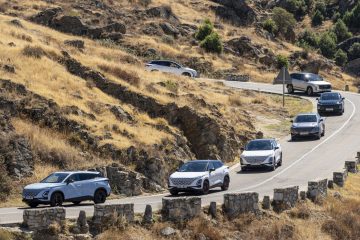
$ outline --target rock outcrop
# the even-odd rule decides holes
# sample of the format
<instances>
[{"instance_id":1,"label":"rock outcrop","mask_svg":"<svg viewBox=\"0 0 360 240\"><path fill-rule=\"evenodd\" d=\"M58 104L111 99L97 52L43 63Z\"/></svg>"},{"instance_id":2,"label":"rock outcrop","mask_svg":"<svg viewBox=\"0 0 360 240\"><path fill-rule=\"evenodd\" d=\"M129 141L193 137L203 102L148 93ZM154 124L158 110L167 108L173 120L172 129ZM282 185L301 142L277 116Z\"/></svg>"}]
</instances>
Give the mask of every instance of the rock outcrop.
<instances>
[{"instance_id":1,"label":"rock outcrop","mask_svg":"<svg viewBox=\"0 0 360 240\"><path fill-rule=\"evenodd\" d=\"M345 71L350 74L354 75L358 77L360 77L360 58L353 60L347 63L345 67Z\"/></svg>"},{"instance_id":2,"label":"rock outcrop","mask_svg":"<svg viewBox=\"0 0 360 240\"><path fill-rule=\"evenodd\" d=\"M344 51L348 52L351 46L355 43L360 43L360 34L359 36L355 36L343 41L344 42L339 43L337 46L338 49L342 49Z\"/></svg>"}]
</instances>

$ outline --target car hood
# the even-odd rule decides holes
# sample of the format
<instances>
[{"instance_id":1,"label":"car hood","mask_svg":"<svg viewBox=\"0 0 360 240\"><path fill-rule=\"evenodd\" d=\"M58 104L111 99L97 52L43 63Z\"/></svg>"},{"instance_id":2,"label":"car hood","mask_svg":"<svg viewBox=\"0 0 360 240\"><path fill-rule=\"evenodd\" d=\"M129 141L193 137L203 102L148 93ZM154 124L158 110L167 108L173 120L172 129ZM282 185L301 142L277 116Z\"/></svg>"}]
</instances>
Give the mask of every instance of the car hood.
<instances>
[{"instance_id":1,"label":"car hood","mask_svg":"<svg viewBox=\"0 0 360 240\"><path fill-rule=\"evenodd\" d=\"M328 105L332 104L336 104L340 101L342 100L339 99L337 100L319 100L319 102L317 103L322 104L330 104Z\"/></svg>"},{"instance_id":2,"label":"car hood","mask_svg":"<svg viewBox=\"0 0 360 240\"><path fill-rule=\"evenodd\" d=\"M317 122L305 122L301 123L293 123L292 127L316 127L318 125Z\"/></svg>"},{"instance_id":3,"label":"car hood","mask_svg":"<svg viewBox=\"0 0 360 240\"><path fill-rule=\"evenodd\" d=\"M241 155L241 157L252 157L265 156L269 156L273 154L274 152L274 150L269 150L253 151L247 151L245 150Z\"/></svg>"},{"instance_id":4,"label":"car hood","mask_svg":"<svg viewBox=\"0 0 360 240\"><path fill-rule=\"evenodd\" d=\"M60 186L64 184L65 183L36 183L28 185L23 189L30 190L30 189L33 190L38 190L47 188L51 188Z\"/></svg>"},{"instance_id":5,"label":"car hood","mask_svg":"<svg viewBox=\"0 0 360 240\"><path fill-rule=\"evenodd\" d=\"M188 71L196 72L196 70L189 68L185 67L184 69Z\"/></svg>"},{"instance_id":6,"label":"car hood","mask_svg":"<svg viewBox=\"0 0 360 240\"><path fill-rule=\"evenodd\" d=\"M310 81L309 83L316 85L331 85L331 83L324 81Z\"/></svg>"},{"instance_id":7,"label":"car hood","mask_svg":"<svg viewBox=\"0 0 360 240\"><path fill-rule=\"evenodd\" d=\"M207 174L209 173L207 172L176 172L172 174L171 173L170 178L193 178L202 177Z\"/></svg>"}]
</instances>

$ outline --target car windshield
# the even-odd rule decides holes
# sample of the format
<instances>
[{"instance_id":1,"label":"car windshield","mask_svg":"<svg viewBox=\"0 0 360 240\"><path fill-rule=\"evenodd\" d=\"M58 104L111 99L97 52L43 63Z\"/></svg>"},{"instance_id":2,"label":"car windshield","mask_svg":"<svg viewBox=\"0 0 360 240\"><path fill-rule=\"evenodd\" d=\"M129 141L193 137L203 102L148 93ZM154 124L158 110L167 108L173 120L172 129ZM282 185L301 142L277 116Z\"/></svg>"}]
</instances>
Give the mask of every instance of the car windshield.
<instances>
[{"instance_id":1,"label":"car windshield","mask_svg":"<svg viewBox=\"0 0 360 240\"><path fill-rule=\"evenodd\" d=\"M318 75L314 74L307 74L305 75L305 79L306 79L310 81L323 81L323 78Z\"/></svg>"},{"instance_id":2,"label":"car windshield","mask_svg":"<svg viewBox=\"0 0 360 240\"><path fill-rule=\"evenodd\" d=\"M188 162L183 165L179 168L178 172L205 172L207 169L208 162L204 161L205 162Z\"/></svg>"},{"instance_id":3,"label":"car windshield","mask_svg":"<svg viewBox=\"0 0 360 240\"><path fill-rule=\"evenodd\" d=\"M266 150L272 150L272 145L270 141L268 140L261 141L257 140L258 141L252 141L247 144L246 149L247 151L251 151Z\"/></svg>"},{"instance_id":4,"label":"car windshield","mask_svg":"<svg viewBox=\"0 0 360 240\"><path fill-rule=\"evenodd\" d=\"M330 93L332 94L322 94L320 99L323 100L339 100L340 98L339 94L335 93Z\"/></svg>"},{"instance_id":5,"label":"car windshield","mask_svg":"<svg viewBox=\"0 0 360 240\"><path fill-rule=\"evenodd\" d=\"M50 175L41 181L41 183L60 183L70 174L64 173L54 173Z\"/></svg>"},{"instance_id":6,"label":"car windshield","mask_svg":"<svg viewBox=\"0 0 360 240\"><path fill-rule=\"evenodd\" d=\"M300 115L296 117L294 122L296 123L311 122L317 122L317 117L314 115Z\"/></svg>"}]
</instances>

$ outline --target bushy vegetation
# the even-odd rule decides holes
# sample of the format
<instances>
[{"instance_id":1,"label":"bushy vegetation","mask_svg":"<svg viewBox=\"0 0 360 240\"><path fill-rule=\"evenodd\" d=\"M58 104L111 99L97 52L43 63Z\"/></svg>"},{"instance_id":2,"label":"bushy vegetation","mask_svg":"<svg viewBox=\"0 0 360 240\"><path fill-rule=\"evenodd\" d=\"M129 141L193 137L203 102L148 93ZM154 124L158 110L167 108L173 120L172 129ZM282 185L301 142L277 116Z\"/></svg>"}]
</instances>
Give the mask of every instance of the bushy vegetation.
<instances>
[{"instance_id":1,"label":"bushy vegetation","mask_svg":"<svg viewBox=\"0 0 360 240\"><path fill-rule=\"evenodd\" d=\"M292 31L295 26L296 22L295 18L294 18L293 14L289 13L289 12L282 8L276 7L275 9L274 7L272 19L274 21L277 28L277 33L278 35L282 35L284 36L288 31Z\"/></svg>"},{"instance_id":2,"label":"bushy vegetation","mask_svg":"<svg viewBox=\"0 0 360 240\"><path fill-rule=\"evenodd\" d=\"M358 29L360 28L360 1L351 11L347 11L344 15L343 19L346 25L351 28Z\"/></svg>"},{"instance_id":3,"label":"bushy vegetation","mask_svg":"<svg viewBox=\"0 0 360 240\"><path fill-rule=\"evenodd\" d=\"M317 48L319 43L319 37L312 31L307 29L302 33L300 34L298 42L298 45L302 47L308 47Z\"/></svg>"},{"instance_id":4,"label":"bushy vegetation","mask_svg":"<svg viewBox=\"0 0 360 240\"><path fill-rule=\"evenodd\" d=\"M336 23L333 29L334 33L336 34L338 42L344 41L352 36L351 32L349 32L348 28L345 24L340 18Z\"/></svg>"},{"instance_id":5,"label":"bushy vegetation","mask_svg":"<svg viewBox=\"0 0 360 240\"><path fill-rule=\"evenodd\" d=\"M283 67L287 67L288 69L289 65L289 62L287 57L282 55L277 55L277 66L280 70Z\"/></svg>"},{"instance_id":6,"label":"bushy vegetation","mask_svg":"<svg viewBox=\"0 0 360 240\"><path fill-rule=\"evenodd\" d=\"M355 43L350 47L349 52L349 60L353 60L359 58L360 58L360 43Z\"/></svg>"},{"instance_id":7,"label":"bushy vegetation","mask_svg":"<svg viewBox=\"0 0 360 240\"><path fill-rule=\"evenodd\" d=\"M45 51L40 47L36 46L31 46L29 45L25 47L22 51L23 55L28 56L26 57L31 57L39 59L43 56L45 55Z\"/></svg>"},{"instance_id":8,"label":"bushy vegetation","mask_svg":"<svg viewBox=\"0 0 360 240\"><path fill-rule=\"evenodd\" d=\"M324 17L321 12L317 10L313 16L312 17L312 24L313 26L317 26L322 25L323 21L324 21Z\"/></svg>"},{"instance_id":9,"label":"bushy vegetation","mask_svg":"<svg viewBox=\"0 0 360 240\"><path fill-rule=\"evenodd\" d=\"M200 46L206 50L206 51L216 53L221 53L223 50L223 44L220 35L216 32L214 30L213 24L211 23L209 19L206 19L203 24L195 35L195 38L200 41Z\"/></svg>"},{"instance_id":10,"label":"bushy vegetation","mask_svg":"<svg viewBox=\"0 0 360 240\"><path fill-rule=\"evenodd\" d=\"M335 53L336 53L336 39L335 41L336 36L335 36L329 32L323 34L322 35L319 42L319 48L322 54L323 55L328 58L333 58Z\"/></svg>"},{"instance_id":11,"label":"bushy vegetation","mask_svg":"<svg viewBox=\"0 0 360 240\"><path fill-rule=\"evenodd\" d=\"M340 66L344 66L348 59L347 53L340 49L335 53L335 58L336 64Z\"/></svg>"},{"instance_id":12,"label":"bushy vegetation","mask_svg":"<svg viewBox=\"0 0 360 240\"><path fill-rule=\"evenodd\" d=\"M10 194L12 190L12 187L11 180L7 175L6 171L2 169L2 166L0 166L0 201L5 201L8 197Z\"/></svg>"},{"instance_id":13,"label":"bushy vegetation","mask_svg":"<svg viewBox=\"0 0 360 240\"><path fill-rule=\"evenodd\" d=\"M126 71L118 67L103 64L98 66L101 70L110 74L116 77L125 81L130 84L138 87L139 85L140 87L141 80L137 73L133 72Z\"/></svg>"},{"instance_id":14,"label":"bushy vegetation","mask_svg":"<svg viewBox=\"0 0 360 240\"><path fill-rule=\"evenodd\" d=\"M301 19L306 13L308 7L306 2L303 0L286 0L281 2L283 3L282 5L286 10L294 15L297 19Z\"/></svg>"},{"instance_id":15,"label":"bushy vegetation","mask_svg":"<svg viewBox=\"0 0 360 240\"><path fill-rule=\"evenodd\" d=\"M266 20L263 23L263 28L269 32L275 34L278 30L278 28L274 20L270 18Z\"/></svg>"},{"instance_id":16,"label":"bushy vegetation","mask_svg":"<svg viewBox=\"0 0 360 240\"><path fill-rule=\"evenodd\" d=\"M202 41L209 35L214 31L214 27L210 20L208 19L206 19L202 25L199 28L196 34L195 33L195 38L200 41Z\"/></svg>"}]
</instances>

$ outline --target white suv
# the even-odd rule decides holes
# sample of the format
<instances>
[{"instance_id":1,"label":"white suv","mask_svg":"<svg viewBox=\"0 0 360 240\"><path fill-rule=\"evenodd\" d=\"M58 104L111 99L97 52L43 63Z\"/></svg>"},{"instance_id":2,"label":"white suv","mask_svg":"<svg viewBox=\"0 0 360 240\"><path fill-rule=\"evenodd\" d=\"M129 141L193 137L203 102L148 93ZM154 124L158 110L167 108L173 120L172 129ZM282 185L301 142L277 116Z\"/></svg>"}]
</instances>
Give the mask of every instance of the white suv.
<instances>
[{"instance_id":1,"label":"white suv","mask_svg":"<svg viewBox=\"0 0 360 240\"><path fill-rule=\"evenodd\" d=\"M324 81L323 78L318 75L311 73L293 73L291 74L290 75L291 79L291 83L287 85L287 90L290 94L297 90L306 92L309 96L313 95L314 93L331 92L332 88L331 83Z\"/></svg>"},{"instance_id":2,"label":"white suv","mask_svg":"<svg viewBox=\"0 0 360 240\"><path fill-rule=\"evenodd\" d=\"M180 167L175 173L171 174L169 178L168 184L171 195L176 195L180 192L200 192L203 194L207 194L211 188L220 187L224 191L228 189L230 181L229 172L229 168L222 163L221 161L217 160L196 160L187 162Z\"/></svg>"},{"instance_id":3,"label":"white suv","mask_svg":"<svg viewBox=\"0 0 360 240\"><path fill-rule=\"evenodd\" d=\"M61 206L65 202L71 202L76 205L80 204L82 202L80 201L91 200L95 203L104 203L111 192L111 190L108 179L101 176L99 172L83 171L78 172L55 172L47 177L39 183L30 184L23 189L23 201L31 207L36 207L40 204L49 204L52 206Z\"/></svg>"},{"instance_id":4,"label":"white suv","mask_svg":"<svg viewBox=\"0 0 360 240\"><path fill-rule=\"evenodd\" d=\"M273 172L277 166L282 166L282 150L280 144L274 139L257 139L251 141L247 144L240 157L241 168L243 172L252 167L266 167L270 168Z\"/></svg>"},{"instance_id":5,"label":"white suv","mask_svg":"<svg viewBox=\"0 0 360 240\"><path fill-rule=\"evenodd\" d=\"M177 75L181 75L194 78L199 77L199 75L197 71L193 69L184 67L177 63L172 61L162 60L156 60L150 62L146 64L146 70L154 72L154 71L158 71L170 73Z\"/></svg>"}]
</instances>

